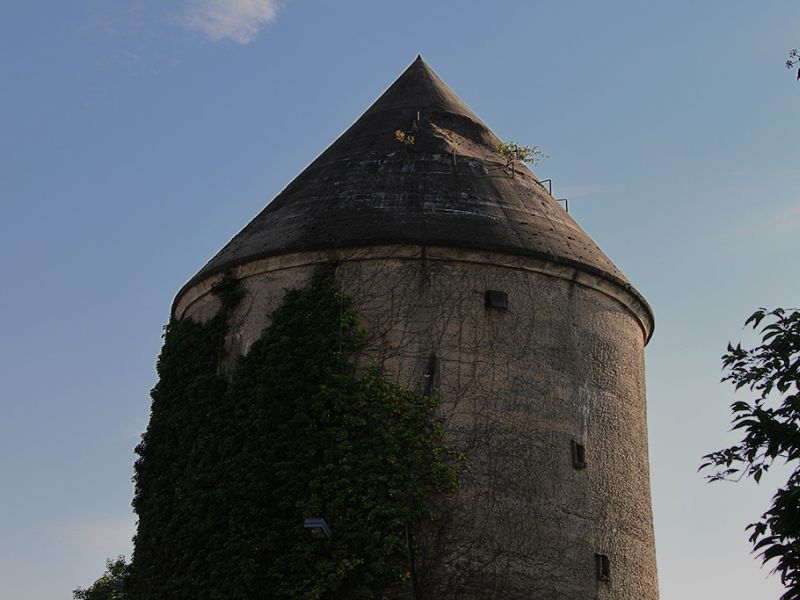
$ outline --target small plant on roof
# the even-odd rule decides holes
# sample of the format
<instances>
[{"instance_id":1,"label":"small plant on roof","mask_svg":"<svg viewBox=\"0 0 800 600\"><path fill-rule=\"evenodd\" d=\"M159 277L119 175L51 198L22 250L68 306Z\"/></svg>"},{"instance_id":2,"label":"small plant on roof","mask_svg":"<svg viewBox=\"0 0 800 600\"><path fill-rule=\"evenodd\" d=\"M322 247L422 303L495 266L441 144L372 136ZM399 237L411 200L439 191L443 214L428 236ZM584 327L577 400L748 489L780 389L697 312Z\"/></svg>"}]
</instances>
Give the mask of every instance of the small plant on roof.
<instances>
[{"instance_id":1,"label":"small plant on roof","mask_svg":"<svg viewBox=\"0 0 800 600\"><path fill-rule=\"evenodd\" d=\"M399 129L395 131L395 139L407 147L413 146L415 142L415 135L406 132Z\"/></svg>"},{"instance_id":2,"label":"small plant on roof","mask_svg":"<svg viewBox=\"0 0 800 600\"><path fill-rule=\"evenodd\" d=\"M542 159L548 158L548 155L544 154L538 146L526 146L520 145L512 141L507 143L503 142L498 143L496 147L496 152L506 161L504 167L506 170L511 172L512 176L515 174L515 161L529 164L533 166L537 165Z\"/></svg>"}]
</instances>

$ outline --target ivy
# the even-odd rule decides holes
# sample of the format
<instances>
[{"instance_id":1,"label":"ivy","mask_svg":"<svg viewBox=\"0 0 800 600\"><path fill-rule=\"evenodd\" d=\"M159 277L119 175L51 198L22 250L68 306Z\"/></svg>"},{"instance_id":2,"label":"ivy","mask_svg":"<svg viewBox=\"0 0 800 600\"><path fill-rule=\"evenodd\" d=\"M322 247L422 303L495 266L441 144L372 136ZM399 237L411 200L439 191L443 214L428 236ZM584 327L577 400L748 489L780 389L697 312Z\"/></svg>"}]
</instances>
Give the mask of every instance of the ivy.
<instances>
[{"instance_id":1,"label":"ivy","mask_svg":"<svg viewBox=\"0 0 800 600\"><path fill-rule=\"evenodd\" d=\"M334 261L317 268L308 287L289 291L257 343L223 375L220 368L227 316L243 294L234 278L225 276L214 290L222 305L216 317L203 324L185 318L168 324L158 365L159 381L152 393L151 421L137 449L134 507L140 519L125 597L184 599L337 599L380 598L395 587L412 585L421 528L436 516L434 498L454 491L456 483L439 422L435 420L436 400L388 380L375 365L357 371L354 359L364 347L365 332L358 327L351 299L336 288ZM331 541L314 540L303 527L305 518L324 518L332 531Z\"/></svg>"},{"instance_id":2,"label":"ivy","mask_svg":"<svg viewBox=\"0 0 800 600\"><path fill-rule=\"evenodd\" d=\"M204 577L213 566L211 552L197 552L219 536L223 521L224 500L214 493L219 461L213 432L225 418L222 410L227 383L219 371L219 351L224 330L222 319L218 316L205 324L186 319L172 321L165 329L164 344L157 366L159 381L151 393L152 405L149 425L136 449L134 509L139 518L131 576L134 587L151 593L141 593L140 598L183 598L187 581Z\"/></svg>"}]
</instances>

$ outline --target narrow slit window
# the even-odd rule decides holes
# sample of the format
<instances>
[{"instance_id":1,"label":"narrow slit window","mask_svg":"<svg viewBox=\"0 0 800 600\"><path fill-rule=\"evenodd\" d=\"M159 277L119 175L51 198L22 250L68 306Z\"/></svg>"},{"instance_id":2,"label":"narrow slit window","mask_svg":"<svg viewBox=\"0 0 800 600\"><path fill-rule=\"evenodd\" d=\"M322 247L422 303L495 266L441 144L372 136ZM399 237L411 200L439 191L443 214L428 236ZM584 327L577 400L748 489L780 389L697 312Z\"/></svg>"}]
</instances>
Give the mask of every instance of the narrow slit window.
<instances>
[{"instance_id":1,"label":"narrow slit window","mask_svg":"<svg viewBox=\"0 0 800 600\"><path fill-rule=\"evenodd\" d=\"M508 295L506 292L497 290L487 290L485 293L485 304L486 308L503 309L508 309Z\"/></svg>"},{"instance_id":2,"label":"narrow slit window","mask_svg":"<svg viewBox=\"0 0 800 600\"><path fill-rule=\"evenodd\" d=\"M601 554L595 554L596 567L597 575L598 580L603 581L610 581L611 576L610 571L610 561L607 555Z\"/></svg>"},{"instance_id":3,"label":"narrow slit window","mask_svg":"<svg viewBox=\"0 0 800 600\"><path fill-rule=\"evenodd\" d=\"M571 443L572 449L572 454L573 466L577 469L582 469L586 468L586 446L573 439Z\"/></svg>"}]
</instances>

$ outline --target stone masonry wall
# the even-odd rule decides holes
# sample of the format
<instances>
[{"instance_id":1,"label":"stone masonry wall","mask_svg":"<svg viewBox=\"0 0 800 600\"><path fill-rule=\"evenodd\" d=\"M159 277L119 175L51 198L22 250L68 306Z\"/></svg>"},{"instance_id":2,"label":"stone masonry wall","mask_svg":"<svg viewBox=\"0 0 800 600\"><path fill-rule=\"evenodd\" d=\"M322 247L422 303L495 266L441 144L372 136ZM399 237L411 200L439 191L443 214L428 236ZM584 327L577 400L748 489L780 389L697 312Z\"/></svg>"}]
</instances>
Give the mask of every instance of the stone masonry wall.
<instances>
[{"instance_id":1,"label":"stone masonry wall","mask_svg":"<svg viewBox=\"0 0 800 600\"><path fill-rule=\"evenodd\" d=\"M337 277L342 289L354 297L357 314L371 335L362 362L377 362L400 383L437 394L449 442L464 455L458 494L443 505L443 517L426 535L422 579L432 598L571 600L658 600L650 495L644 376L644 345L653 328L649 310L630 293L592 274L536 259L444 248L401 246L342 251ZM268 315L281 302L285 289L306 285L315 264L327 259L324 253L305 253L259 260L234 270L249 292L233 317L228 344L232 354L245 352L269 322ZM208 293L213 280L205 280L176 300L175 314L204 320L214 313L216 300ZM508 293L507 310L484 307L486 289ZM611 581L597 580L595 553L610 557ZM573 467L572 440L586 446L586 469Z\"/></svg>"}]
</instances>

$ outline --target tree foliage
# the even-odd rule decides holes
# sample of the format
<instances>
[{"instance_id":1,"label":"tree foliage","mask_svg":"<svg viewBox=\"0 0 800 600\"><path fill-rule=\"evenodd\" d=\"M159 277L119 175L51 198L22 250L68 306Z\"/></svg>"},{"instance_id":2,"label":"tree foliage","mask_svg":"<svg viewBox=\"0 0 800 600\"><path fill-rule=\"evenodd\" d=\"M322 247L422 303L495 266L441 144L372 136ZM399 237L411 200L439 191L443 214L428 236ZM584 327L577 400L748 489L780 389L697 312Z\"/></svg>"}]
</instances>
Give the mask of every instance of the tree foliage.
<instances>
[{"instance_id":1,"label":"tree foliage","mask_svg":"<svg viewBox=\"0 0 800 600\"><path fill-rule=\"evenodd\" d=\"M521 145L511 141L507 143L501 141L496 147L496 152L506 161L505 169L515 173L514 163L517 161L535 166L543 159L548 158L538 146L531 146Z\"/></svg>"},{"instance_id":2,"label":"tree foliage","mask_svg":"<svg viewBox=\"0 0 800 600\"><path fill-rule=\"evenodd\" d=\"M106 569L103 575L91 586L85 589L78 588L73 591L73 600L124 600L125 596L125 588L129 567L124 556L119 556L114 560L110 559L106 561Z\"/></svg>"},{"instance_id":3,"label":"tree foliage","mask_svg":"<svg viewBox=\"0 0 800 600\"><path fill-rule=\"evenodd\" d=\"M785 64L786 68L792 71L796 66L800 65L800 52L796 49L790 50L788 59ZM800 80L800 70L798 68L797 79Z\"/></svg>"},{"instance_id":4,"label":"tree foliage","mask_svg":"<svg viewBox=\"0 0 800 600\"><path fill-rule=\"evenodd\" d=\"M259 340L225 375L220 368L226 316L242 295L231 279L215 290L223 305L218 315L203 325L186 318L169 323L158 365L159 381L153 391L151 421L137 450L134 507L139 517L130 581L130 598L213 599L312 598L375 598L412 578L416 562L415 541L421 526L434 515L433 497L454 490L455 482L432 399L391 382L374 365L358 373L353 358L363 346L365 335L358 327L350 298L336 290L334 262L317 269L308 288L288 291ZM303 527L304 518L324 517L334 533L330 543L309 538Z\"/></svg>"},{"instance_id":5,"label":"tree foliage","mask_svg":"<svg viewBox=\"0 0 800 600\"><path fill-rule=\"evenodd\" d=\"M800 468L797 463L800 456L800 310L779 308L771 311L762 308L749 317L746 323L761 333L760 345L747 349L729 344L722 361L726 373L722 380L731 382L737 391L744 388L754 394L753 400L737 400L731 404L733 429L743 434L739 443L707 455L701 469L711 467L715 469L708 477L711 481L750 478L757 482L779 460L789 465L791 472L786 483L777 490L768 509L759 520L749 525L750 540L764 563L774 561L774 571L780 574L782 582L787 589L781 600L800 600Z\"/></svg>"}]
</instances>

